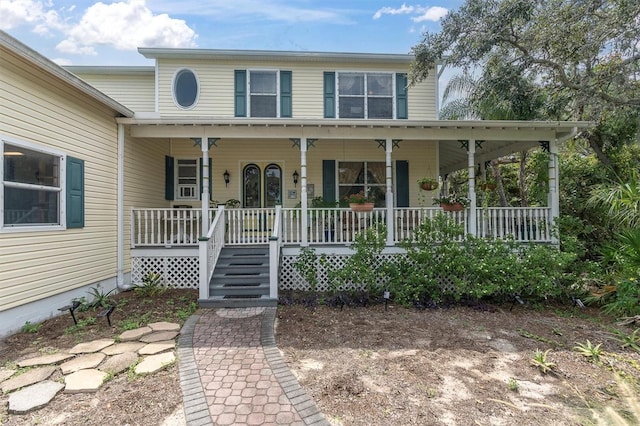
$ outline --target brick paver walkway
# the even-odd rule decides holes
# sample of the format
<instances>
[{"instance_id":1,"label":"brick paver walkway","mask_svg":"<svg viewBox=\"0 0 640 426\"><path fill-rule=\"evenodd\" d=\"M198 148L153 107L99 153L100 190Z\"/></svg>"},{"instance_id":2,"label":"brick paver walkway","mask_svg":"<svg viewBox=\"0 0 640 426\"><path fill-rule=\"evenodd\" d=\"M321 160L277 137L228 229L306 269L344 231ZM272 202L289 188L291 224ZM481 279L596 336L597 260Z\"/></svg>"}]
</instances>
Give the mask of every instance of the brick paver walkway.
<instances>
[{"instance_id":1,"label":"brick paver walkway","mask_svg":"<svg viewBox=\"0 0 640 426\"><path fill-rule=\"evenodd\" d=\"M179 341L180 375L186 417L188 426L211 425L261 425L268 424L299 425L329 425L313 401L300 386L284 362L275 344L273 329L276 308L205 309L201 315L195 315L186 322Z\"/></svg>"}]
</instances>

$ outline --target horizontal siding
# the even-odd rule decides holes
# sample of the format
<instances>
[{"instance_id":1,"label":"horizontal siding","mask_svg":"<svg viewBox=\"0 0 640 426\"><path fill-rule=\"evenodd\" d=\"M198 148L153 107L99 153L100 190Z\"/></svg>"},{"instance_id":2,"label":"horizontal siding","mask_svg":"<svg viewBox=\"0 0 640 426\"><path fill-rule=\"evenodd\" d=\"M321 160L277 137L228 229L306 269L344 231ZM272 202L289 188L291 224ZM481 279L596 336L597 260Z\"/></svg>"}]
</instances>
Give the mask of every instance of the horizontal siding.
<instances>
[{"instance_id":1,"label":"horizontal siding","mask_svg":"<svg viewBox=\"0 0 640 426\"><path fill-rule=\"evenodd\" d=\"M117 128L112 111L73 88L51 77L4 50L0 50L0 65L3 77L0 89L0 134L20 140L59 150L85 161L85 228L59 231L25 232L0 232L0 311L8 309L96 282L113 278L116 272L116 186Z\"/></svg>"},{"instance_id":2,"label":"horizontal siding","mask_svg":"<svg viewBox=\"0 0 640 426\"><path fill-rule=\"evenodd\" d=\"M76 75L102 92L132 110L138 112L148 112L155 111L155 79L153 74L147 75L117 75L101 74L77 73Z\"/></svg>"},{"instance_id":3,"label":"horizontal siding","mask_svg":"<svg viewBox=\"0 0 640 426\"><path fill-rule=\"evenodd\" d=\"M293 118L323 119L324 115L323 110L323 72L328 71L407 72L407 68L385 64L373 63L356 64L352 67L347 67L341 63L303 63L295 62L288 65L277 62L270 63L234 62L233 63L222 61L214 63L202 60L159 60L158 88L159 112L165 115L187 115L225 117L229 118L234 116L234 69L276 69L292 71L292 86ZM435 76L430 76L427 80L409 89L409 118L418 120L435 119ZM183 68L189 68L197 74L200 85L199 99L196 106L188 110L181 109L174 104L172 93L172 83L176 72Z\"/></svg>"},{"instance_id":4,"label":"horizontal siding","mask_svg":"<svg viewBox=\"0 0 640 426\"><path fill-rule=\"evenodd\" d=\"M169 155L169 141L161 139L134 139L127 137L125 141L124 186L124 244L125 272L130 271L130 240L131 227L130 213L132 208L161 208L170 207L171 203L165 199L165 155Z\"/></svg>"},{"instance_id":5,"label":"horizontal siding","mask_svg":"<svg viewBox=\"0 0 640 426\"><path fill-rule=\"evenodd\" d=\"M300 200L301 181L295 187L291 176L296 169L300 175L300 149L291 146L291 142L287 140L248 140L236 139L219 141L218 146L211 149L210 153L213 163L213 178L212 199L223 202L231 198L242 199L242 168L251 161L263 167L271 162L281 166L283 170L284 194L283 207L294 207ZM328 159L354 161L385 161L385 151L379 148L376 141L343 140L318 140L307 153L307 164L308 183L314 185L315 196L322 196L322 160ZM436 141L401 141L400 146L393 151L392 160L409 160L410 202L412 206L431 205L432 200L421 199L417 179L426 175L437 176ZM171 143L171 153L177 158L195 158L201 156L201 151L188 139L174 139ZM230 174L230 184L225 186L222 175L226 169ZM287 199L287 190L297 190L297 199ZM196 208L200 206L200 201L192 202L175 201L179 204L189 204Z\"/></svg>"}]
</instances>

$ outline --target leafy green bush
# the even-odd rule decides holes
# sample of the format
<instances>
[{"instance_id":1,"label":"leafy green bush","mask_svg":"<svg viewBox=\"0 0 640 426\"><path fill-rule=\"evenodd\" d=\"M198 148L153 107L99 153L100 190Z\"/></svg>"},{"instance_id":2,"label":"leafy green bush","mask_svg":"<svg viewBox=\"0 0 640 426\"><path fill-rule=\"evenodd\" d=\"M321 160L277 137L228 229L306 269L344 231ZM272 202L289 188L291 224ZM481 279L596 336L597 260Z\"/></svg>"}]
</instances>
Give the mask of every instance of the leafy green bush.
<instances>
[{"instance_id":1,"label":"leafy green bush","mask_svg":"<svg viewBox=\"0 0 640 426\"><path fill-rule=\"evenodd\" d=\"M576 258L573 254L560 252L557 248L538 244L517 245L511 240L477 238L470 236L463 237L463 228L445 215L440 215L431 220L426 219L416 231L413 238L403 243L407 251L406 257L397 257L386 267L389 271L389 286L397 302L406 305L424 306L442 303L454 303L463 300L478 300L486 298L500 298L518 295L533 300L553 298L563 296L570 292L568 286L571 281L564 279L570 264Z\"/></svg>"},{"instance_id":2,"label":"leafy green bush","mask_svg":"<svg viewBox=\"0 0 640 426\"><path fill-rule=\"evenodd\" d=\"M134 291L145 297L151 297L159 294L164 291L164 287L162 287L162 277L160 273L150 272L142 278L142 283L134 287Z\"/></svg>"}]
</instances>

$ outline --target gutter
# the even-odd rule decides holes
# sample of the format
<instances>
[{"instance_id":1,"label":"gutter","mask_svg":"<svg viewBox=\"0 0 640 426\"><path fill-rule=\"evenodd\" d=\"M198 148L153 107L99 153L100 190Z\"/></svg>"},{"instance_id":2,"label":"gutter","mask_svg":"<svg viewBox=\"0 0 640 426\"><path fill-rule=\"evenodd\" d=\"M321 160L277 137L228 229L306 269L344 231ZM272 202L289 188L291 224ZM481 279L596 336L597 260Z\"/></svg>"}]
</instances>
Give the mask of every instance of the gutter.
<instances>
[{"instance_id":1,"label":"gutter","mask_svg":"<svg viewBox=\"0 0 640 426\"><path fill-rule=\"evenodd\" d=\"M117 124L117 131L118 148L117 157L117 269L116 286L119 291L124 291L128 290L133 286L125 284L124 279L124 156L125 134L125 126L122 124Z\"/></svg>"}]
</instances>

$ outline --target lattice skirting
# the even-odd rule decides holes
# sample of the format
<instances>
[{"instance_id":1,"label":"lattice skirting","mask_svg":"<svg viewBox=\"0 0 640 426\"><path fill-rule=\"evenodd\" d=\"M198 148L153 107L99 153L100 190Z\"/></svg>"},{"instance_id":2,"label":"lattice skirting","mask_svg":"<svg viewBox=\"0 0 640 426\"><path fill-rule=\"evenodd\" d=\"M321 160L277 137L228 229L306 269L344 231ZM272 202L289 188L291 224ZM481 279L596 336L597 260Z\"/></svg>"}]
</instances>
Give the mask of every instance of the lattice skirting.
<instances>
[{"instance_id":1,"label":"lattice skirting","mask_svg":"<svg viewBox=\"0 0 640 426\"><path fill-rule=\"evenodd\" d=\"M132 257L132 282L135 284L141 283L144 276L151 272L161 274L163 285L174 288L198 288L199 276L199 260L198 256L146 256L142 257Z\"/></svg>"},{"instance_id":2,"label":"lattice skirting","mask_svg":"<svg viewBox=\"0 0 640 426\"><path fill-rule=\"evenodd\" d=\"M310 284L299 274L294 265L298 255L283 255L280 262L279 285L279 290L311 290ZM318 280L317 291L322 292L330 291L330 289L327 271L331 269L335 269L343 267L349 255L339 255L326 255L326 261L322 264L318 263ZM365 284L353 283L349 283L338 287L338 291L351 290L357 290L365 287ZM452 288L454 285L448 277L440 276L440 284L443 289ZM382 254L377 256L378 260L387 259L398 256L403 256L403 254L393 253L395 254ZM385 282L380 281L375 283L380 287L385 285Z\"/></svg>"},{"instance_id":3,"label":"lattice skirting","mask_svg":"<svg viewBox=\"0 0 640 426\"><path fill-rule=\"evenodd\" d=\"M299 274L294 265L298 255L283 255L280 262L279 285L279 290L310 290L310 284ZM318 280L317 291L322 292L330 291L330 289L327 271L331 269L335 269L343 267L350 255L343 255L335 254L333 255L326 255L326 262L318 265ZM337 290L357 290L364 286L364 284L354 283L340 286ZM390 257L397 256L397 254L380 254L377 259L385 259ZM385 284L380 282L379 285Z\"/></svg>"}]
</instances>

